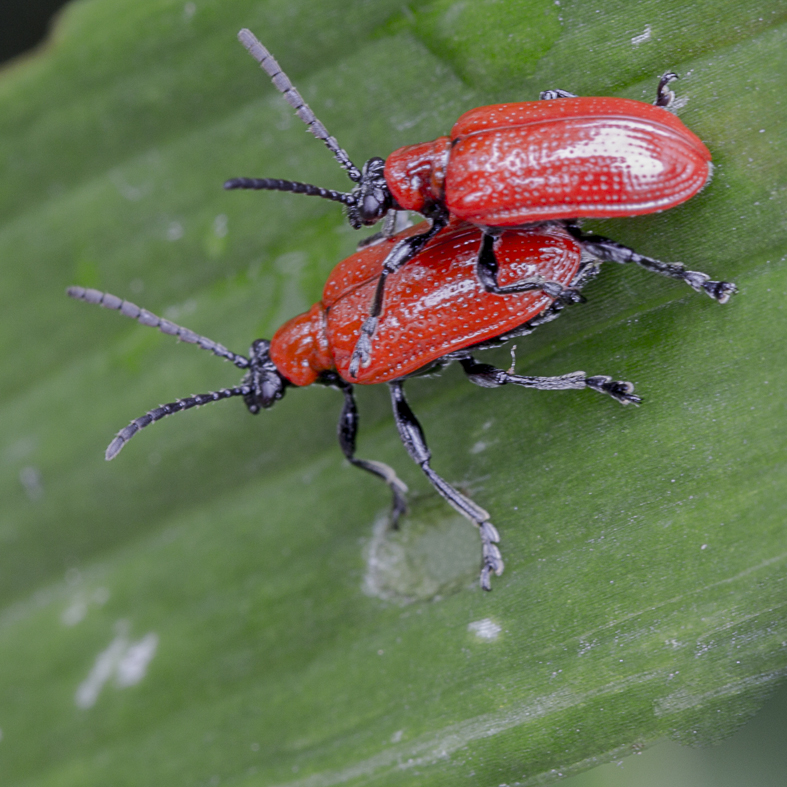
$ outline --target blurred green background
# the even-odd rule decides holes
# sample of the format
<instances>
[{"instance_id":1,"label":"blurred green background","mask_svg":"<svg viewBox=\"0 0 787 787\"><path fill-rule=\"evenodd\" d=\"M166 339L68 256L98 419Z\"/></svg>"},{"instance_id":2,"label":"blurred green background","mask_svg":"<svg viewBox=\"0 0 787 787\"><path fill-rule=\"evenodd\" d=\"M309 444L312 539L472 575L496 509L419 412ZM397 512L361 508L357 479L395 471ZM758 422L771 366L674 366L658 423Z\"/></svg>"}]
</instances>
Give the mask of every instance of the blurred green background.
<instances>
[{"instance_id":1,"label":"blurred green background","mask_svg":"<svg viewBox=\"0 0 787 787\"><path fill-rule=\"evenodd\" d=\"M84 0L70 4L50 43L0 69L0 408L0 606L0 781L5 785L538 784L606 762L563 782L576 785L783 785L787 694L777 687L787 671L784 395L787 193L787 6L782 2L462 2ZM715 180L695 200L667 214L593 225L642 251L738 281L742 293L726 308L637 270L608 269L586 292L590 301L518 345L518 372L554 374L580 368L634 380L646 404L624 410L585 391L556 394L472 389L455 370L408 387L433 449L435 467L489 509L502 532L507 571L488 596L476 588L478 548L474 535L424 484L395 438L384 390L363 390L360 454L392 463L412 488L412 512L398 536L385 533L386 490L343 464L334 433L340 403L334 391L293 391L276 409L253 420L237 401L178 416L144 432L110 465L101 456L115 430L160 401L237 382L234 369L113 314L66 300L62 289L73 283L111 290L240 350L316 300L326 275L358 242L335 206L292 196L223 193L220 182L234 174L290 177L339 188L347 185L330 156L302 128L234 38L241 25L257 31L355 161L444 133L463 110L494 101L531 99L548 86L651 100L656 79L668 67L680 72L681 117L709 144L716 164ZM14 56L32 44L53 4L7 4L0 15L0 53ZM726 742L715 749L653 743L667 736L686 743ZM507 366L506 350L489 359Z\"/></svg>"}]
</instances>

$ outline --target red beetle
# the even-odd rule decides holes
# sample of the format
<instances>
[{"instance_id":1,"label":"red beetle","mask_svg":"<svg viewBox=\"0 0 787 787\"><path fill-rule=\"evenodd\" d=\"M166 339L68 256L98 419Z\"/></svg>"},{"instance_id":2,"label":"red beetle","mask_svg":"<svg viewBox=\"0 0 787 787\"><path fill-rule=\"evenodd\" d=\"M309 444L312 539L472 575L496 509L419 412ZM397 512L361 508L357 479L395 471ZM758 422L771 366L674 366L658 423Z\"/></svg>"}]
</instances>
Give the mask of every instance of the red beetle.
<instances>
[{"instance_id":1,"label":"red beetle","mask_svg":"<svg viewBox=\"0 0 787 787\"><path fill-rule=\"evenodd\" d=\"M372 341L381 315L386 277L414 258L427 242L446 226L451 215L483 228L478 253L479 274L488 293L503 294L508 291L497 282L493 242L500 229L556 220L631 216L661 211L681 204L702 189L711 175L710 153L700 139L667 109L674 97L667 85L678 76L668 71L659 82L655 105L621 98L580 98L559 89L542 92L541 101L495 105L473 109L459 118L448 136L395 150L387 159L371 158L360 171L315 116L266 48L246 29L238 37L316 137L325 143L356 185L349 194L285 180L240 178L227 181L224 188L292 191L343 202L352 227L374 224L397 210L415 210L431 220L431 227L402 239L390 252L382 267L368 317L360 332L349 374L360 381L359 370L373 364ZM680 265L651 262L724 304L735 290L730 283L691 279ZM635 252L600 236L584 235L574 223L571 234L591 244L598 258L625 263L637 257ZM575 291L550 292L568 303L576 299Z\"/></svg>"},{"instance_id":2,"label":"red beetle","mask_svg":"<svg viewBox=\"0 0 787 787\"><path fill-rule=\"evenodd\" d=\"M111 460L137 431L169 414L222 399L241 395L252 414L272 406L290 388L317 383L342 390L345 400L339 423L339 441L349 462L382 478L393 492L393 526L405 509L405 485L388 465L355 457L358 416L352 384L389 383L395 419L403 444L435 488L452 506L479 528L483 547L482 588L489 590L491 573L502 574L503 564L497 545L499 536L486 511L455 489L431 468L429 452L422 429L403 395L403 380L458 360L471 381L486 388L510 384L546 390L590 388L610 395L623 404L640 402L630 383L578 372L556 377L522 376L476 361L473 354L529 332L560 314L564 302L536 288L502 296L488 292L476 275L476 259L481 230L469 224L453 220L448 228L431 242L405 267L389 278L389 304L381 320L370 364L354 378L350 370L352 356L379 274L393 246L423 230L417 226L366 246L339 264L326 282L321 302L284 324L269 341L261 339L252 344L249 358L233 353L221 345L112 295L80 287L68 288L69 296L106 307L226 358L247 373L239 386L181 399L154 409L122 429L107 449L106 458ZM582 245L559 222L503 232L496 237L497 278L505 288L539 276L559 286L580 289L597 271L597 263L582 253Z\"/></svg>"}]
</instances>

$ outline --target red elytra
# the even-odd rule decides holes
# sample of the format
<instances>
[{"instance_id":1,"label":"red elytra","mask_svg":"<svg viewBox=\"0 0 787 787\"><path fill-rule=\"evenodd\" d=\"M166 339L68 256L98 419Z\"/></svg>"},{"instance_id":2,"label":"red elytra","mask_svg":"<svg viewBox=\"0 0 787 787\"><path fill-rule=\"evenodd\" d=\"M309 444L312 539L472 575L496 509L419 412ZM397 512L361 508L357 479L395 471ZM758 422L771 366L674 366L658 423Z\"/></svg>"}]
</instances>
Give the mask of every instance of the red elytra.
<instances>
[{"instance_id":1,"label":"red elytra","mask_svg":"<svg viewBox=\"0 0 787 787\"><path fill-rule=\"evenodd\" d=\"M708 182L711 156L702 141L667 109L638 101L616 98L579 97L496 105L473 109L460 117L448 137L395 150L385 161L385 180L398 207L424 213L437 203L454 216L482 226L513 226L548 220L587 217L604 218L644 214L672 208L693 196Z\"/></svg>"},{"instance_id":2,"label":"red elytra","mask_svg":"<svg viewBox=\"0 0 787 787\"><path fill-rule=\"evenodd\" d=\"M419 225L356 252L334 268L324 287L322 299L307 312L282 325L271 340L270 355L279 371L291 382L301 387L316 382L321 374L335 370L345 381L366 384L382 383L407 376L451 353L500 336L531 320L555 301L539 289L511 295L497 295L486 292L476 276L476 262L481 232L470 224L457 222L430 242L411 262L389 278L386 292L389 305L378 324L371 362L354 379L348 368L386 256L398 241L423 231ZM499 280L502 286L539 276L567 287L573 282L580 265L581 247L561 226L556 224L503 233L495 249L499 267Z\"/></svg>"}]
</instances>

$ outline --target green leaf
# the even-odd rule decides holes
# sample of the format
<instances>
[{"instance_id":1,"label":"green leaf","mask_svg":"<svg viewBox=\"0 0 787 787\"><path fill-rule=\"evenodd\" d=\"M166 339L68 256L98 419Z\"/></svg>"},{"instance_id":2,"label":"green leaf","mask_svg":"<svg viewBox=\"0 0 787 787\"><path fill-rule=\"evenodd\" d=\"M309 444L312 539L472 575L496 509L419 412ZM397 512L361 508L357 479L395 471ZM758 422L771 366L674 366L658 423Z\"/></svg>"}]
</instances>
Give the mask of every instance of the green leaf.
<instances>
[{"instance_id":1,"label":"green leaf","mask_svg":"<svg viewBox=\"0 0 787 787\"><path fill-rule=\"evenodd\" d=\"M669 736L689 743L719 741L752 714L787 669L785 479L787 228L784 77L787 72L787 13L782 2L538 2L428 3L252 0L84 0L69 6L48 49L4 69L0 81L0 175L2 511L0 565L0 779L4 785L275 784L537 784ZM411 487L412 511L398 534L384 528L389 497L383 485L345 465L334 439L341 398L326 388L295 391L255 420L235 401L184 414L144 431L109 465L102 452L116 430L159 402L237 383L237 370L121 317L66 299L67 284L98 287L131 299L239 351L318 299L325 276L358 242L335 205L291 195L223 192L222 181L237 175L287 177L343 189L346 178L234 39L244 25L259 34L355 162L445 133L462 111L496 100L532 100L546 87L651 100L660 72L680 71L681 117L712 149L715 179L696 199L664 214L592 225L640 251L738 282L740 293L727 307L638 269L608 268L586 291L589 301L517 344L517 370L534 375L582 370L634 381L646 403L629 409L587 391L551 393L473 388L457 370L408 383L409 397L427 432L435 469L490 511L501 535L507 570L488 595L477 589L479 550L474 531L439 500L398 443L384 389L362 390L359 455L389 462ZM503 349L488 360L507 367Z\"/></svg>"}]
</instances>

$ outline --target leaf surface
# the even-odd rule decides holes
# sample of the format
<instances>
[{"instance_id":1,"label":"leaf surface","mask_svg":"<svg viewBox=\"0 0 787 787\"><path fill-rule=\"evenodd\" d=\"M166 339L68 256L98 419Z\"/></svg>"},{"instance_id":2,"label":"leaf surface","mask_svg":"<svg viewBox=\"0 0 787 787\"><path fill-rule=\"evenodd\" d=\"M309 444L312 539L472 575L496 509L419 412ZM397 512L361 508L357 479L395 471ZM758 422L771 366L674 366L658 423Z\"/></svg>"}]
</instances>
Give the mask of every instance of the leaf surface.
<instances>
[{"instance_id":1,"label":"leaf surface","mask_svg":"<svg viewBox=\"0 0 787 787\"><path fill-rule=\"evenodd\" d=\"M750 716L787 669L785 470L787 291L786 16L783 3L581 2L381 2L87 0L68 6L49 48L0 73L1 447L0 781L8 785L129 785L538 784L669 736L688 743L719 741ZM588 391L551 392L474 389L457 370L408 383L409 398L428 435L435 469L489 510L501 534L507 570L488 595L476 589L479 546L473 530L437 498L398 442L383 388L362 390L359 455L392 464L411 488L411 512L399 534L386 531L387 490L344 463L334 435L341 397L326 389L292 390L276 408L253 419L237 401L182 414L142 433L109 465L102 452L115 431L157 403L237 383L237 370L116 315L67 300L64 287L76 283L114 292L239 351L315 301L330 270L358 241L335 205L292 195L223 192L222 181L238 175L284 177L345 189L347 180L234 39L240 26L256 31L355 162L443 134L464 110L496 101L528 100L547 87L651 100L660 72L679 71L680 115L714 153L715 179L697 198L665 214L587 225L645 253L737 282L741 292L724 308L672 281L611 264L587 289L588 302L516 344L519 374L560 374L579 369L633 381L646 403L628 409ZM484 358L505 368L511 362L505 348Z\"/></svg>"}]
</instances>

